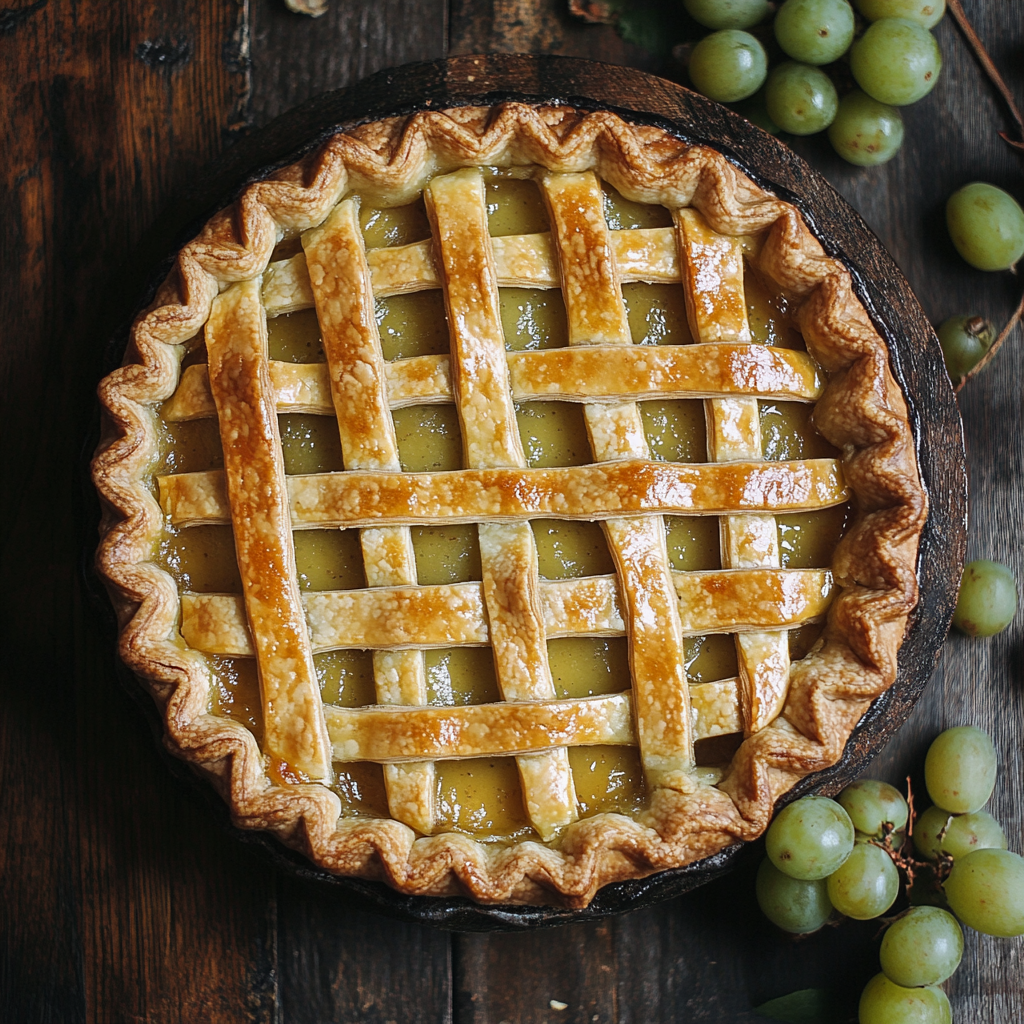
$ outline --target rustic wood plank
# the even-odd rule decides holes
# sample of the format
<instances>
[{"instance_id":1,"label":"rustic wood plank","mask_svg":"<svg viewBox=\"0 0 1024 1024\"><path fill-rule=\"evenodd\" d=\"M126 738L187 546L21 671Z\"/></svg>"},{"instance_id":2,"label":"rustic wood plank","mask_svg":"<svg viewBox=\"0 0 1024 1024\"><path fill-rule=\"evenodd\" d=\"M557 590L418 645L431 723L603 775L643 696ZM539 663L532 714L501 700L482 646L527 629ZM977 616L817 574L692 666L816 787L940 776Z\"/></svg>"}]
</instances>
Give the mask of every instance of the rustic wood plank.
<instances>
[{"instance_id":1,"label":"rustic wood plank","mask_svg":"<svg viewBox=\"0 0 1024 1024\"><path fill-rule=\"evenodd\" d=\"M829 984L838 992L842 1005L852 1008L877 956L869 938L878 928L870 923L850 924L802 941L784 935L762 918L752 901L756 856L731 875L660 906L600 922L528 934L456 937L453 955L456 990L456 1021L491 1024L506 1020L524 1024L557 1021L561 1024L667 1024L678 1021L747 1024L762 1020L751 1008L786 991ZM552 1008L551 1000L566 1004L565 1009ZM846 1024L846 1017L839 1017L834 1024Z\"/></svg>"},{"instance_id":2,"label":"rustic wood plank","mask_svg":"<svg viewBox=\"0 0 1024 1024\"><path fill-rule=\"evenodd\" d=\"M279 939L281 951L281 1016L286 1024L320 1024L325 1021L354 1022L361 1024L448 1024L451 1020L450 947L447 935L425 926L395 922L351 909L348 899L326 898L322 887L284 877L280 887Z\"/></svg>"},{"instance_id":3,"label":"rustic wood plank","mask_svg":"<svg viewBox=\"0 0 1024 1024\"><path fill-rule=\"evenodd\" d=\"M113 672L113 637L82 599L77 569L83 512L78 494L79 449L96 418L92 389L101 372L104 304L116 268L162 204L222 147L247 90L247 76L225 61L236 49L242 4L177 0L160 5L50 4L45 0L0 11L0 106L6 149L3 174L4 344L0 350L5 396L2 415L4 544L3 778L0 832L4 958L0 1017L9 1021L271 1020L274 1003L273 873L239 849L168 773L139 715L122 693Z\"/></svg>"},{"instance_id":4,"label":"rustic wood plank","mask_svg":"<svg viewBox=\"0 0 1024 1024\"><path fill-rule=\"evenodd\" d=\"M447 43L448 0L347 0L330 3L326 14L314 19L289 12L281 0L251 0L253 90L248 108L253 125L261 125L294 106L321 92L344 87L381 69L415 61L434 59L445 55Z\"/></svg>"},{"instance_id":5,"label":"rustic wood plank","mask_svg":"<svg viewBox=\"0 0 1024 1024\"><path fill-rule=\"evenodd\" d=\"M610 921L532 933L476 935L457 935L453 943L453 984L455 988L455 1020L460 1024L496 1024L500 1021L533 1024L555 1020L562 1024L617 1021L616 1006L614 925ZM566 1009L559 1010L558 1003L566 1003Z\"/></svg>"}]
</instances>

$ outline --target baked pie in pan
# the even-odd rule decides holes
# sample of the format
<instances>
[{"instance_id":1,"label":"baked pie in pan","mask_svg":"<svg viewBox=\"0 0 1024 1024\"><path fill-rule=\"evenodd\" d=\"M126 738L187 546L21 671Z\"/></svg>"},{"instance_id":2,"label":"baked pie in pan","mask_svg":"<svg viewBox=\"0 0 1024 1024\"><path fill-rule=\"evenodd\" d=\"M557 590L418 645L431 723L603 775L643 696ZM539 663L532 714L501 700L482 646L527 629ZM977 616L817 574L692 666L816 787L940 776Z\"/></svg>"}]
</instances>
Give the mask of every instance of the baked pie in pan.
<instances>
[{"instance_id":1,"label":"baked pie in pan","mask_svg":"<svg viewBox=\"0 0 1024 1024\"><path fill-rule=\"evenodd\" d=\"M825 254L795 207L763 191L718 152L607 112L511 103L389 118L337 134L305 158L251 185L184 247L152 304L135 321L125 362L99 385L107 426L92 469L104 506L98 562L120 616L120 655L158 702L169 748L215 782L239 827L267 830L332 874L382 879L405 894L467 894L478 901L586 905L602 885L693 862L764 831L776 800L806 775L836 763L857 720L896 677L896 655L917 596L915 561L926 510L905 403L889 369L887 348L852 290L848 269Z\"/></svg>"}]
</instances>

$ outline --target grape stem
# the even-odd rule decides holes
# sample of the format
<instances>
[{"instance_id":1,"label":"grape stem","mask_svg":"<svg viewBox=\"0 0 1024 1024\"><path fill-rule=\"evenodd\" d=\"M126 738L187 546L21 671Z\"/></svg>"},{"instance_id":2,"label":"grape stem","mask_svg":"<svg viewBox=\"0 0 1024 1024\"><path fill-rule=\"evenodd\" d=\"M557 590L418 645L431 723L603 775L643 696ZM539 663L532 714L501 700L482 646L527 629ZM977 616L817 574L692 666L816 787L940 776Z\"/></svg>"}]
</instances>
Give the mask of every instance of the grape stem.
<instances>
[{"instance_id":1,"label":"grape stem","mask_svg":"<svg viewBox=\"0 0 1024 1024\"><path fill-rule=\"evenodd\" d=\"M908 821L906 833L907 838L911 838L913 834L913 826L915 814L914 803L914 796L910 774L906 778L908 813Z\"/></svg>"},{"instance_id":2,"label":"grape stem","mask_svg":"<svg viewBox=\"0 0 1024 1024\"><path fill-rule=\"evenodd\" d=\"M1005 342L1024 314L1024 293L1021 299L1007 323L981 360L966 374L956 384L954 389L958 394L969 380L976 376L995 356L1001 346Z\"/></svg>"},{"instance_id":3,"label":"grape stem","mask_svg":"<svg viewBox=\"0 0 1024 1024\"><path fill-rule=\"evenodd\" d=\"M906 877L906 888L908 892L914 888L922 874L931 876L932 885L938 892L942 892L942 884L948 876L952 866L953 858L941 851L935 864L914 857L912 837L915 818L914 803L914 795L910 775L906 779L908 812L907 828L902 837L893 828L890 822L883 823L881 841L870 839L869 843L882 849L892 860L895 865ZM890 919L883 919L887 925L900 917L902 913ZM945 835L945 826L939 836L940 840ZM894 838L899 839L899 845L894 844Z\"/></svg>"},{"instance_id":4,"label":"grape stem","mask_svg":"<svg viewBox=\"0 0 1024 1024\"><path fill-rule=\"evenodd\" d=\"M1016 105L1013 95L1006 84L966 15L960 0L947 0L947 6L989 80L1001 95L1016 124L1021 140L1015 140L1005 131L998 132L1002 138L1019 152L1024 153L1024 118Z\"/></svg>"}]
</instances>

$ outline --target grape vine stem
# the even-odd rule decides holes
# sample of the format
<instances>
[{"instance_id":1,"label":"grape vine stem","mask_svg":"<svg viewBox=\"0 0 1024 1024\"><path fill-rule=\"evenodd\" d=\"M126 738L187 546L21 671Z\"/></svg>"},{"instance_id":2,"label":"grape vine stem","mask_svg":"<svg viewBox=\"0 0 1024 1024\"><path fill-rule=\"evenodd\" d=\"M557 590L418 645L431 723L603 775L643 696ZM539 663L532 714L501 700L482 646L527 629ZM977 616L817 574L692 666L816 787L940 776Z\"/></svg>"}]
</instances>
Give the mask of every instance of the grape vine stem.
<instances>
[{"instance_id":1,"label":"grape vine stem","mask_svg":"<svg viewBox=\"0 0 1024 1024\"><path fill-rule=\"evenodd\" d=\"M1021 140L1015 140L1006 132L999 133L1002 138L1019 152L1024 153L1024 119L1015 102L1013 95L1003 79L964 11L961 0L947 0L947 7L952 15L987 76L1002 97L1016 124Z\"/></svg>"},{"instance_id":2,"label":"grape vine stem","mask_svg":"<svg viewBox=\"0 0 1024 1024\"><path fill-rule=\"evenodd\" d=\"M967 374L963 376L955 386L955 390L957 393L993 359L1002 345L1013 331L1024 315L1024 293L1021 299L1006 325L992 344L984 356Z\"/></svg>"},{"instance_id":3,"label":"grape vine stem","mask_svg":"<svg viewBox=\"0 0 1024 1024\"><path fill-rule=\"evenodd\" d=\"M1020 140L1013 139L1008 132L1000 131L999 136L1018 152L1024 155L1024 119L1009 88L1002 77L966 14L960 0L947 0L947 7L987 77L1002 97L1016 125ZM1024 315L1024 294L1007 323L981 360L955 384L954 388L957 393L991 361Z\"/></svg>"}]
</instances>

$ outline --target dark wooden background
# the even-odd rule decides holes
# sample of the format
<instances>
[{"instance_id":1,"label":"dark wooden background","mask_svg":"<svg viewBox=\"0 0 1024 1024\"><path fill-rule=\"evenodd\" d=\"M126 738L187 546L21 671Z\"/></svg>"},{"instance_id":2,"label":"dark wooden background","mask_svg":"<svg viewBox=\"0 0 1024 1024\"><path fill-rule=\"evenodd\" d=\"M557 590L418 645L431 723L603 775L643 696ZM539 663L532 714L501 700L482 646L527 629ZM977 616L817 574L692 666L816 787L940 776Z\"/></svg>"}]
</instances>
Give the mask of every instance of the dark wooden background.
<instances>
[{"instance_id":1,"label":"dark wooden background","mask_svg":"<svg viewBox=\"0 0 1024 1024\"><path fill-rule=\"evenodd\" d=\"M35 1022L381 1022L573 1022L759 1021L753 1006L797 988L830 987L849 1005L877 965L876 925L849 923L798 943L764 922L753 902L752 857L735 872L682 898L606 921L522 934L454 935L369 914L269 866L264 858L222 831L210 809L168 774L139 712L116 682L109 639L80 584L82 504L79 465L112 314L105 297L132 272L123 263L148 226L233 140L311 96L405 61L492 50L562 53L665 71L667 66L603 28L570 21L561 0L335 0L316 22L289 14L278 0L12 0L0 10L2 313L0 317L2 572L0 623L0 1021ZM907 142L898 158L879 170L842 166L821 138L794 145L848 197L892 251L934 321L960 311L1006 320L1021 280L972 271L953 254L941 222L944 198L965 181L984 177L1024 197L1023 165L995 135L1005 116L948 18L937 30L946 68L932 96L906 111ZM919 770L927 744L941 727L973 721L993 732L1004 766L992 805L1017 851L1023 847L1020 739L1024 736L1024 615L1007 633L987 642L951 637L917 712L870 772L895 782ZM1024 346L1019 330L994 366L961 396L970 468L972 520L969 556L1006 560L1023 580ZM947 987L961 1024L1024 1019L1024 942L969 935L963 966ZM1024 13L1019 0L965 5L1018 97L1024 96Z\"/></svg>"}]
</instances>

